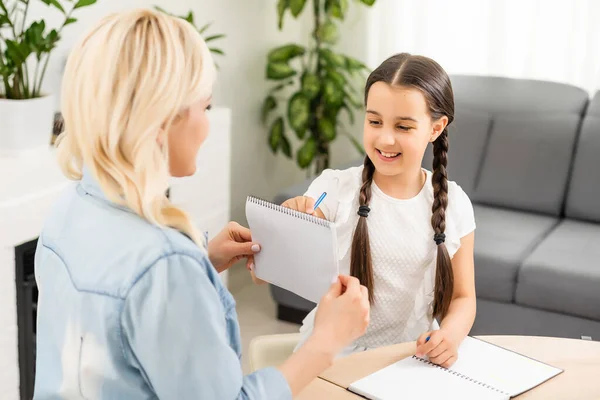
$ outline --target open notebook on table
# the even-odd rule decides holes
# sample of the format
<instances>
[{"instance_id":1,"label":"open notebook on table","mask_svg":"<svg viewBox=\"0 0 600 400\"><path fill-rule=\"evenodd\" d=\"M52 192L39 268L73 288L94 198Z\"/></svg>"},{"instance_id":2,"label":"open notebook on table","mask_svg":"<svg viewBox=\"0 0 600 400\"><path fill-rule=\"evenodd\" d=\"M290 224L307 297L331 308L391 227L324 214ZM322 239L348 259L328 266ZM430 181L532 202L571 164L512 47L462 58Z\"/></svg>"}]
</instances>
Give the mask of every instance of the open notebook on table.
<instances>
[{"instance_id":1,"label":"open notebook on table","mask_svg":"<svg viewBox=\"0 0 600 400\"><path fill-rule=\"evenodd\" d=\"M509 399L519 395L543 383L561 373L562 370L476 338L466 337L460 346L458 352L459 358L449 370L436 365L425 359L414 356L406 358L351 384L348 390L372 400L415 399L471 399L475 400L496 399Z\"/></svg>"},{"instance_id":2,"label":"open notebook on table","mask_svg":"<svg viewBox=\"0 0 600 400\"><path fill-rule=\"evenodd\" d=\"M246 215L252 235L252 240L261 245L261 250L255 257L255 274L258 278L290 291L313 302L318 302L327 291L338 275L336 228L333 223L308 214L289 209L254 197L248 197L246 203Z\"/></svg>"}]
</instances>

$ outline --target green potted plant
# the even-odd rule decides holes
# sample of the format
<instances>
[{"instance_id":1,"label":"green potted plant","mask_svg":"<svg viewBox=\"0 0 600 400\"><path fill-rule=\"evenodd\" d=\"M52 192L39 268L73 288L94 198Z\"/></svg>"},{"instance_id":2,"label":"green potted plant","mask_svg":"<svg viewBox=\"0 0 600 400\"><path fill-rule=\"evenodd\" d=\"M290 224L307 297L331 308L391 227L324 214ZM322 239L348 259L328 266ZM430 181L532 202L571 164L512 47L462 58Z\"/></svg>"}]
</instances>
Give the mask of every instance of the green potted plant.
<instances>
[{"instance_id":1,"label":"green potted plant","mask_svg":"<svg viewBox=\"0 0 600 400\"><path fill-rule=\"evenodd\" d=\"M338 26L339 21L343 21L348 11L349 0L279 0L277 6L280 31L282 28L285 16L288 12L296 19L308 5L312 15L313 27L309 46L292 43L275 48L269 52L266 70L266 79L278 82L269 92L262 105L262 120L269 130L268 144L274 153L281 151L287 158L293 158L293 151L287 132L292 131L301 143L294 155L298 166L316 174L329 167L330 157L330 144L337 138L339 133L347 137L354 145L358 152L364 153L361 144L344 126L344 119L352 124L354 120L354 112L362 106L362 100L356 85L364 83L367 67L355 58L336 52L335 47L339 37ZM355 0L356 2L371 7L377 0Z\"/></svg>"},{"instance_id":2,"label":"green potted plant","mask_svg":"<svg viewBox=\"0 0 600 400\"><path fill-rule=\"evenodd\" d=\"M51 94L43 92L43 83L51 54L60 40L64 27L77 21L73 16L76 10L94 4L97 0L68 0L62 2L58 0L0 0L0 152L12 152L50 146L55 108L54 100ZM27 15L33 1L40 1L57 10L63 15L62 22L58 28L48 30L44 19L27 24Z\"/></svg>"}]
</instances>

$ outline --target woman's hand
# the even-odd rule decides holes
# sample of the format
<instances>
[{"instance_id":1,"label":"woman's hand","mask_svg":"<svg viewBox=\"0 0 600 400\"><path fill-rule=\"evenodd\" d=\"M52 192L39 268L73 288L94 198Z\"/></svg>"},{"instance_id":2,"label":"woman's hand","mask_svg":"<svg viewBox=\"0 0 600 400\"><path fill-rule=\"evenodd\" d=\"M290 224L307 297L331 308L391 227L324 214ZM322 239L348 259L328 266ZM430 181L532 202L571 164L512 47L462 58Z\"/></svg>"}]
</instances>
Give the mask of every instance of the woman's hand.
<instances>
[{"instance_id":1,"label":"woman's hand","mask_svg":"<svg viewBox=\"0 0 600 400\"><path fill-rule=\"evenodd\" d=\"M320 209L314 210L314 205L316 201L312 198L304 196L300 196L293 198L286 201L281 205L284 207L291 208L291 209L305 213L316 216L323 219L326 219L323 213Z\"/></svg>"},{"instance_id":2,"label":"woman's hand","mask_svg":"<svg viewBox=\"0 0 600 400\"><path fill-rule=\"evenodd\" d=\"M337 281L331 287L327 294L325 294L319 303L315 317L315 324L312 338L330 351L334 356L345 347L364 334L368 326L370 315L370 307L367 288L360 285L359 280L355 277L340 275Z\"/></svg>"},{"instance_id":3,"label":"woman's hand","mask_svg":"<svg viewBox=\"0 0 600 400\"><path fill-rule=\"evenodd\" d=\"M440 329L440 330L425 332L418 338L416 356L421 357L427 356L431 362L448 369L458 359L458 346L444 330Z\"/></svg>"},{"instance_id":4,"label":"woman's hand","mask_svg":"<svg viewBox=\"0 0 600 400\"><path fill-rule=\"evenodd\" d=\"M254 261L254 255L260 251L260 246L252 241L251 233L249 229L242 226L235 222L229 222L225 228L214 238L208 244L208 253L210 261L218 272L222 272L226 270L239 260L247 258L246 266L250 269Z\"/></svg>"}]
</instances>

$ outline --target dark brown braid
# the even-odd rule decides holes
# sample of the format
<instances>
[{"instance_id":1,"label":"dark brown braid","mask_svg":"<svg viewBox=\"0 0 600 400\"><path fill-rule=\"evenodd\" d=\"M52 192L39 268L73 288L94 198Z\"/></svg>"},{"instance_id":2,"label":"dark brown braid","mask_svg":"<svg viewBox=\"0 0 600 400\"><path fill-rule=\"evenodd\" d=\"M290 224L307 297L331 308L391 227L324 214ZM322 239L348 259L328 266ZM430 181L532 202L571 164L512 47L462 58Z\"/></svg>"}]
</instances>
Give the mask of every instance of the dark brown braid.
<instances>
[{"instance_id":1,"label":"dark brown braid","mask_svg":"<svg viewBox=\"0 0 600 400\"><path fill-rule=\"evenodd\" d=\"M448 118L448 126L454 120L454 99L450 79L438 63L426 57L402 53L387 59L369 75L366 83L364 100L366 106L370 88L375 82L384 82L390 85L412 87L418 89L425 98L431 118L436 121L445 116ZM448 185L447 168L448 134L447 126L433 144L434 155L432 183L434 190L434 197L431 222L434 233L433 239L437 246L437 260L433 310L434 316L443 319L447 314L453 295L454 280L451 260L445 245L445 215L448 204ZM366 156L362 178L363 182L360 193L359 221L354 234L351 253L351 274L356 277L368 288L370 300L373 300L374 287L373 272L366 217L371 196L371 187L374 171L374 166L370 159Z\"/></svg>"},{"instance_id":2,"label":"dark brown braid","mask_svg":"<svg viewBox=\"0 0 600 400\"><path fill-rule=\"evenodd\" d=\"M444 242L446 225L445 218L448 201L447 159L448 145L448 134L446 128L434 142L433 147L434 156L432 182L434 194L431 223L435 234L434 239L437 244L437 260L435 284L433 314L442 318L447 314L453 294L454 281L454 277L451 260Z\"/></svg>"},{"instance_id":3,"label":"dark brown braid","mask_svg":"<svg viewBox=\"0 0 600 400\"><path fill-rule=\"evenodd\" d=\"M368 208L371 198L371 186L375 169L374 165L368 157L365 157L362 179L363 183L360 190L359 202L359 215L361 215L354 233L351 251L351 275L359 279L360 283L368 289L369 297L369 301L373 303L373 272L369 236L367 222Z\"/></svg>"}]
</instances>

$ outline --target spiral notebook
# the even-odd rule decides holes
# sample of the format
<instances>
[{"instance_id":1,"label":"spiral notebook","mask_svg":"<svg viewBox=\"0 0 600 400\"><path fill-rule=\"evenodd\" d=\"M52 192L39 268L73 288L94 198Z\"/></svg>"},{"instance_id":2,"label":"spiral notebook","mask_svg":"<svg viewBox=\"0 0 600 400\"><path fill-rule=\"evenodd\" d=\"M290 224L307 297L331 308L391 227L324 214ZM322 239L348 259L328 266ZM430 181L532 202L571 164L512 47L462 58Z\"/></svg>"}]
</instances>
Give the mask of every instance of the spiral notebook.
<instances>
[{"instance_id":1,"label":"spiral notebook","mask_svg":"<svg viewBox=\"0 0 600 400\"><path fill-rule=\"evenodd\" d=\"M543 383L564 371L546 364L476 338L466 337L460 346L458 352L458 360L448 369L435 365L428 360L414 356L406 358L351 384L348 390L372 400L415 399L471 399L475 400L498 399L509 399L519 395Z\"/></svg>"},{"instance_id":2,"label":"spiral notebook","mask_svg":"<svg viewBox=\"0 0 600 400\"><path fill-rule=\"evenodd\" d=\"M334 224L328 221L311 215L286 208L255 197L248 197L246 203L246 216L252 235L252 240L261 245L261 250L255 257L255 274L258 278L290 291L312 302L318 302L338 276L338 269L336 232Z\"/></svg>"}]
</instances>

